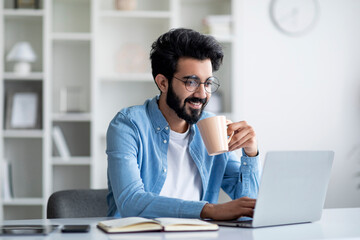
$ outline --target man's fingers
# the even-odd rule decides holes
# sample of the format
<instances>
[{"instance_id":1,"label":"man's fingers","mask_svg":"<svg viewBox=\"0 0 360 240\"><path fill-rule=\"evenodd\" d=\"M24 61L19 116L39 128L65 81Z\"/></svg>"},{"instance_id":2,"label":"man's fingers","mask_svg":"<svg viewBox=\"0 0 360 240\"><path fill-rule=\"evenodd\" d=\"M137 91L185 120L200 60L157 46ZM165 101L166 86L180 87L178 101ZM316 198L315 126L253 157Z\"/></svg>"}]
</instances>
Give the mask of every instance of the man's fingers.
<instances>
[{"instance_id":1,"label":"man's fingers","mask_svg":"<svg viewBox=\"0 0 360 240\"><path fill-rule=\"evenodd\" d=\"M254 213L255 203L256 205L256 199L248 198L249 197L245 197L237 199L239 206L240 211L239 215L242 216L252 217Z\"/></svg>"},{"instance_id":2,"label":"man's fingers","mask_svg":"<svg viewBox=\"0 0 360 240\"><path fill-rule=\"evenodd\" d=\"M256 135L254 129L250 126L244 121L239 122L230 124L227 131L228 135L230 135L234 132L235 132L229 144L229 150L234 150L240 148L240 146L250 140L248 139L254 138L255 140ZM249 142L250 144L253 142Z\"/></svg>"},{"instance_id":3,"label":"man's fingers","mask_svg":"<svg viewBox=\"0 0 360 240\"><path fill-rule=\"evenodd\" d=\"M231 131L235 131L242 128L246 126L249 126L247 122L245 121L238 121L240 122L229 123L228 126L228 131L233 132Z\"/></svg>"},{"instance_id":4,"label":"man's fingers","mask_svg":"<svg viewBox=\"0 0 360 240\"><path fill-rule=\"evenodd\" d=\"M236 199L226 203L220 204L207 204L205 205L201 214L201 217L210 218L217 220L227 220L236 219L243 216L252 217L254 212L254 208L256 203L256 199L252 199L247 197L241 197L243 198Z\"/></svg>"},{"instance_id":5,"label":"man's fingers","mask_svg":"<svg viewBox=\"0 0 360 240\"><path fill-rule=\"evenodd\" d=\"M241 216L252 217L253 217L254 213L254 210L251 208L244 208L244 210L242 214L241 215Z\"/></svg>"},{"instance_id":6,"label":"man's fingers","mask_svg":"<svg viewBox=\"0 0 360 240\"><path fill-rule=\"evenodd\" d=\"M250 133L248 133L248 134L241 138L236 141L236 138L234 143L233 141L232 143L233 139L232 139L231 143L230 141L229 147L229 151L232 151L241 148L246 147L254 143L254 134ZM235 134L233 137L234 139L234 136L236 136Z\"/></svg>"},{"instance_id":7,"label":"man's fingers","mask_svg":"<svg viewBox=\"0 0 360 240\"><path fill-rule=\"evenodd\" d=\"M245 207L249 207L254 208L256 203L256 199L249 198L245 197L237 199L239 205Z\"/></svg>"},{"instance_id":8,"label":"man's fingers","mask_svg":"<svg viewBox=\"0 0 360 240\"><path fill-rule=\"evenodd\" d=\"M256 203L256 199L254 199L246 197L244 197L234 200L238 206L239 210L241 208L248 209L252 209L254 208Z\"/></svg>"}]
</instances>

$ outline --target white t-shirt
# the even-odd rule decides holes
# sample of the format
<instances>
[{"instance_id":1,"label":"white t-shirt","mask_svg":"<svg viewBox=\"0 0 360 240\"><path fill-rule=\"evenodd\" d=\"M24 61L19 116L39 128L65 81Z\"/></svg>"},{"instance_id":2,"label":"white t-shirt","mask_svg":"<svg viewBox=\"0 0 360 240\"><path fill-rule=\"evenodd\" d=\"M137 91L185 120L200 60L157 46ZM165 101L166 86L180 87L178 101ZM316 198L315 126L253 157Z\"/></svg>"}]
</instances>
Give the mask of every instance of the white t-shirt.
<instances>
[{"instance_id":1,"label":"white t-shirt","mask_svg":"<svg viewBox=\"0 0 360 240\"><path fill-rule=\"evenodd\" d=\"M198 170L196 165L192 159L189 152L188 148L189 138L189 129L184 133L178 133L170 130L170 138L168 147L167 158L167 176L163 187L160 193L160 196L164 196L182 199L187 200L199 201L201 197L202 187L201 178Z\"/></svg>"}]
</instances>

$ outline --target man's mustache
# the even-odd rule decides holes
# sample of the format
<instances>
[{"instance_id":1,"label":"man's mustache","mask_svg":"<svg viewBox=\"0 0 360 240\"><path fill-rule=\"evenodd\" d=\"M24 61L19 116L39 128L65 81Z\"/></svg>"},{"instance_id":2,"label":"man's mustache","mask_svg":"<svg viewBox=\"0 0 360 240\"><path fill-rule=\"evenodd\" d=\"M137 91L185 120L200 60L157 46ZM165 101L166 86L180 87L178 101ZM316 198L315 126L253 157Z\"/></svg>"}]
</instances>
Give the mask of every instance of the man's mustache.
<instances>
[{"instance_id":1,"label":"man's mustache","mask_svg":"<svg viewBox=\"0 0 360 240\"><path fill-rule=\"evenodd\" d=\"M196 103L199 102L203 104L206 103L207 99L208 98L202 98L204 99L193 97L189 98L187 98L185 99L185 103L188 102L192 102Z\"/></svg>"}]
</instances>

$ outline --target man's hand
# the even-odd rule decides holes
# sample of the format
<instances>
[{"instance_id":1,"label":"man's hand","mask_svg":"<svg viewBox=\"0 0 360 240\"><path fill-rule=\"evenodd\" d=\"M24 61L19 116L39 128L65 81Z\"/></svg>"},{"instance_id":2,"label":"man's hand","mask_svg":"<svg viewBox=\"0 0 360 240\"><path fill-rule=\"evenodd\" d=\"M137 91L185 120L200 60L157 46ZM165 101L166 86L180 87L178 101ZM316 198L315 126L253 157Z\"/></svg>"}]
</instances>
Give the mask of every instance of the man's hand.
<instances>
[{"instance_id":1,"label":"man's hand","mask_svg":"<svg viewBox=\"0 0 360 240\"><path fill-rule=\"evenodd\" d=\"M255 206L256 200L257 199L252 199L247 197L243 197L226 203L220 204L208 204L204 205L200 215L201 218L208 218L216 220L231 220L236 219L243 216L252 217L253 217L253 210Z\"/></svg>"},{"instance_id":2,"label":"man's hand","mask_svg":"<svg viewBox=\"0 0 360 240\"><path fill-rule=\"evenodd\" d=\"M246 121L239 121L241 122L229 123L227 131L228 135L230 135L234 133L230 142L229 143L229 151L233 151L242 148L244 148L245 153L250 157L253 157L257 155L258 147L257 149L257 144L256 135L254 129L249 125L248 125Z\"/></svg>"}]
</instances>

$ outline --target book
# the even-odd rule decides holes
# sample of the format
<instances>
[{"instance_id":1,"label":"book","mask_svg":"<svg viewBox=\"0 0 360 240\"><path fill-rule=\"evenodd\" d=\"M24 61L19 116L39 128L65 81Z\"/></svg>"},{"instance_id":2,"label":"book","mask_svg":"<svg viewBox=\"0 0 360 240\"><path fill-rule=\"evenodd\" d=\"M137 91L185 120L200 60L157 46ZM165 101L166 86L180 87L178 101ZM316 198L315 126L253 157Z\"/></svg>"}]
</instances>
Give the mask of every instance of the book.
<instances>
[{"instance_id":1,"label":"book","mask_svg":"<svg viewBox=\"0 0 360 240\"><path fill-rule=\"evenodd\" d=\"M98 229L99 228L107 233L122 233L139 232L158 231L171 232L194 231L215 231L219 229L218 225L197 219L181 218L157 218L153 219L140 217L129 217L125 218L122 218L102 221L98 223Z\"/></svg>"},{"instance_id":2,"label":"book","mask_svg":"<svg viewBox=\"0 0 360 240\"><path fill-rule=\"evenodd\" d=\"M10 163L4 160L0 162L1 168L1 179L2 187L1 185L2 192L2 196L4 200L10 200L13 196L12 177L12 168Z\"/></svg>"},{"instance_id":3,"label":"book","mask_svg":"<svg viewBox=\"0 0 360 240\"><path fill-rule=\"evenodd\" d=\"M70 153L69 149L65 140L65 138L61 129L59 126L55 126L54 125L52 134L53 136L54 142L61 158L66 161L68 161L70 158Z\"/></svg>"}]
</instances>

